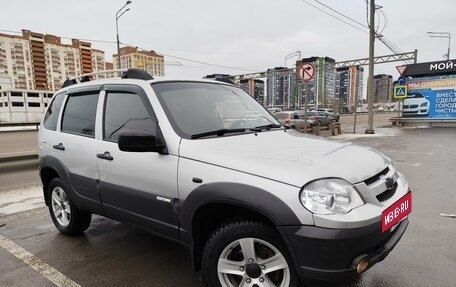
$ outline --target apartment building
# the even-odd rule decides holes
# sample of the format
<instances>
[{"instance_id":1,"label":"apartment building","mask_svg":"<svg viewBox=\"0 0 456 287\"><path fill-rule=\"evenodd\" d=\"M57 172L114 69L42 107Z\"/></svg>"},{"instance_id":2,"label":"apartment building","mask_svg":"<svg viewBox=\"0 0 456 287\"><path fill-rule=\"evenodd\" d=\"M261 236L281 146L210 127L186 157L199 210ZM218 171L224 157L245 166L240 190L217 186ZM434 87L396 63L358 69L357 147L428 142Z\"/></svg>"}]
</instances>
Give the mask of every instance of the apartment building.
<instances>
[{"instance_id":1,"label":"apartment building","mask_svg":"<svg viewBox=\"0 0 456 287\"><path fill-rule=\"evenodd\" d=\"M267 70L267 96L265 100L265 106L270 107L276 107L284 109L288 109L295 105L295 96L297 87L296 82L296 73L285 73L286 67L275 67L275 68Z\"/></svg>"},{"instance_id":2,"label":"apartment building","mask_svg":"<svg viewBox=\"0 0 456 287\"><path fill-rule=\"evenodd\" d=\"M309 58L304 58L297 64L306 63L312 63L315 67L316 71L314 76L307 84L304 88L307 92L307 103L313 104L315 108L322 107L333 107L335 96L335 60L329 57L311 57Z\"/></svg>"},{"instance_id":3,"label":"apartment building","mask_svg":"<svg viewBox=\"0 0 456 287\"><path fill-rule=\"evenodd\" d=\"M386 103L391 101L392 99L393 89L393 85L392 76L390 75L383 74L379 74L374 76L374 102L377 103Z\"/></svg>"},{"instance_id":4,"label":"apartment building","mask_svg":"<svg viewBox=\"0 0 456 287\"><path fill-rule=\"evenodd\" d=\"M164 56L158 54L154 51L146 51L142 50L137 47L130 47L128 46L120 48L120 67L118 61L118 54L113 54L113 63L114 67L125 68L139 68L144 70L154 76L164 76L165 73L164 68Z\"/></svg>"},{"instance_id":5,"label":"apartment building","mask_svg":"<svg viewBox=\"0 0 456 287\"><path fill-rule=\"evenodd\" d=\"M363 85L364 69L359 66L353 66L349 67L340 68L336 69L335 82L335 104L333 108L341 112L346 112L350 111L355 110L356 104L362 103L363 89Z\"/></svg>"},{"instance_id":6,"label":"apartment building","mask_svg":"<svg viewBox=\"0 0 456 287\"><path fill-rule=\"evenodd\" d=\"M266 97L264 97L264 95L265 85L263 80L255 79L246 79L240 81L239 86L240 88L252 96L255 100L261 104L266 107L267 105Z\"/></svg>"},{"instance_id":7,"label":"apartment building","mask_svg":"<svg viewBox=\"0 0 456 287\"><path fill-rule=\"evenodd\" d=\"M61 37L33 32L26 30L22 30L22 35L18 35L0 34L0 78L10 77L11 89L41 90L49 90L54 91L60 88L62 83L68 78L95 71L105 69L104 51L92 49L91 43L74 39L69 43L62 43Z\"/></svg>"}]
</instances>

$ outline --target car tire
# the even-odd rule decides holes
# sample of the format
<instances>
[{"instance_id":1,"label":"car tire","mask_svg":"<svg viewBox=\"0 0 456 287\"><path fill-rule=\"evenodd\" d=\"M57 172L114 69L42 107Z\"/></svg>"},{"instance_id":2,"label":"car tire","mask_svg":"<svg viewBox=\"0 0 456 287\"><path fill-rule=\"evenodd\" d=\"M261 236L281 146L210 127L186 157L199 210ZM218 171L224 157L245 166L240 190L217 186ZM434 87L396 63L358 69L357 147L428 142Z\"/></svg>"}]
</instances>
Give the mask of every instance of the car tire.
<instances>
[{"instance_id":1,"label":"car tire","mask_svg":"<svg viewBox=\"0 0 456 287\"><path fill-rule=\"evenodd\" d=\"M267 226L261 223L252 221L237 221L219 227L209 238L204 249L202 259L202 279L206 286L214 287L243 286L280 286L294 287L298 286L298 279L295 272L295 268L287 249L284 244L278 232ZM270 262L273 257L275 262ZM273 270L268 272L269 268Z\"/></svg>"},{"instance_id":2,"label":"car tire","mask_svg":"<svg viewBox=\"0 0 456 287\"><path fill-rule=\"evenodd\" d=\"M49 212L56 228L62 233L68 235L73 235L82 233L89 227L91 220L91 213L86 211L81 210L76 207L71 199L68 195L64 184L59 178L55 178L50 183L47 190Z\"/></svg>"}]
</instances>

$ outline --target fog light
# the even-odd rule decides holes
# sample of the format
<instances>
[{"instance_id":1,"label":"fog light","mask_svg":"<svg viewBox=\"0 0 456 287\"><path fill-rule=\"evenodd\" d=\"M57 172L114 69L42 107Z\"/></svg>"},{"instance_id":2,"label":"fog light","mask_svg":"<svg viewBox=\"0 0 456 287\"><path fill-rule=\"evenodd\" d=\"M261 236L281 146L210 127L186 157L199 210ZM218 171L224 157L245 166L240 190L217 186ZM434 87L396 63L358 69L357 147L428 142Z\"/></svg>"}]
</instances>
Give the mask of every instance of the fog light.
<instances>
[{"instance_id":1,"label":"fog light","mask_svg":"<svg viewBox=\"0 0 456 287\"><path fill-rule=\"evenodd\" d=\"M359 260L359 261L356 266L356 270L358 274L360 274L366 270L369 264L369 259L366 255Z\"/></svg>"}]
</instances>

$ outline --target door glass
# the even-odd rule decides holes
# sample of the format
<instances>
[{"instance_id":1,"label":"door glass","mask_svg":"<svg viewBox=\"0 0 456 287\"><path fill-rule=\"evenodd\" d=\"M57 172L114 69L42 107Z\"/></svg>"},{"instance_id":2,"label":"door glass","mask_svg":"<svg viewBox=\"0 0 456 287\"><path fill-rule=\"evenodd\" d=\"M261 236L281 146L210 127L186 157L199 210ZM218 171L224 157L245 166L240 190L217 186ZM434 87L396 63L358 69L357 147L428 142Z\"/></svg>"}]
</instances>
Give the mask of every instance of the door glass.
<instances>
[{"instance_id":1,"label":"door glass","mask_svg":"<svg viewBox=\"0 0 456 287\"><path fill-rule=\"evenodd\" d=\"M142 100L139 95L133 93L121 92L113 92L107 94L104 116L104 126L103 139L109 141L117 142L120 133L126 131L140 131L155 135L156 135L156 123L153 122Z\"/></svg>"},{"instance_id":2,"label":"door glass","mask_svg":"<svg viewBox=\"0 0 456 287\"><path fill-rule=\"evenodd\" d=\"M61 93L56 95L49 107L44 118L44 127L47 129L55 131L56 130L57 122L59 114L65 94Z\"/></svg>"},{"instance_id":3,"label":"door glass","mask_svg":"<svg viewBox=\"0 0 456 287\"><path fill-rule=\"evenodd\" d=\"M98 98L98 93L94 94L92 93L90 94L78 94L70 95L67 101L63 116L62 123L62 131L71 133L90 137L94 137L95 133L95 121Z\"/></svg>"}]
</instances>

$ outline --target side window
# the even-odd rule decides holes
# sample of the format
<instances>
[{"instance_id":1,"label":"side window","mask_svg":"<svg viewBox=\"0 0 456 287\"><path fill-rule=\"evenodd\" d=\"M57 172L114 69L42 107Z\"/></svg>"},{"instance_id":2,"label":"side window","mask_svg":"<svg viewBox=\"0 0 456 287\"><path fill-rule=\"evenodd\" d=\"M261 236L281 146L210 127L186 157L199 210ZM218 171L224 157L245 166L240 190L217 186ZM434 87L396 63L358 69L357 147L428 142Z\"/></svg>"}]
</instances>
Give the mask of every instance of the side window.
<instances>
[{"instance_id":1,"label":"side window","mask_svg":"<svg viewBox=\"0 0 456 287\"><path fill-rule=\"evenodd\" d=\"M45 128L51 130L55 131L57 126L57 122L59 114L65 94L64 93L60 93L55 96L46 113L44 119L43 123Z\"/></svg>"},{"instance_id":2,"label":"side window","mask_svg":"<svg viewBox=\"0 0 456 287\"><path fill-rule=\"evenodd\" d=\"M133 93L121 92L111 92L107 94L104 113L103 134L103 139L109 141L117 142L120 133L126 131L142 131L156 135L156 123L153 122L142 100L139 95Z\"/></svg>"},{"instance_id":3,"label":"side window","mask_svg":"<svg viewBox=\"0 0 456 287\"><path fill-rule=\"evenodd\" d=\"M90 137L94 137L95 133L95 121L98 98L98 93L74 94L69 96L66 104L63 116L62 123L62 131L70 133L77 134Z\"/></svg>"}]
</instances>

